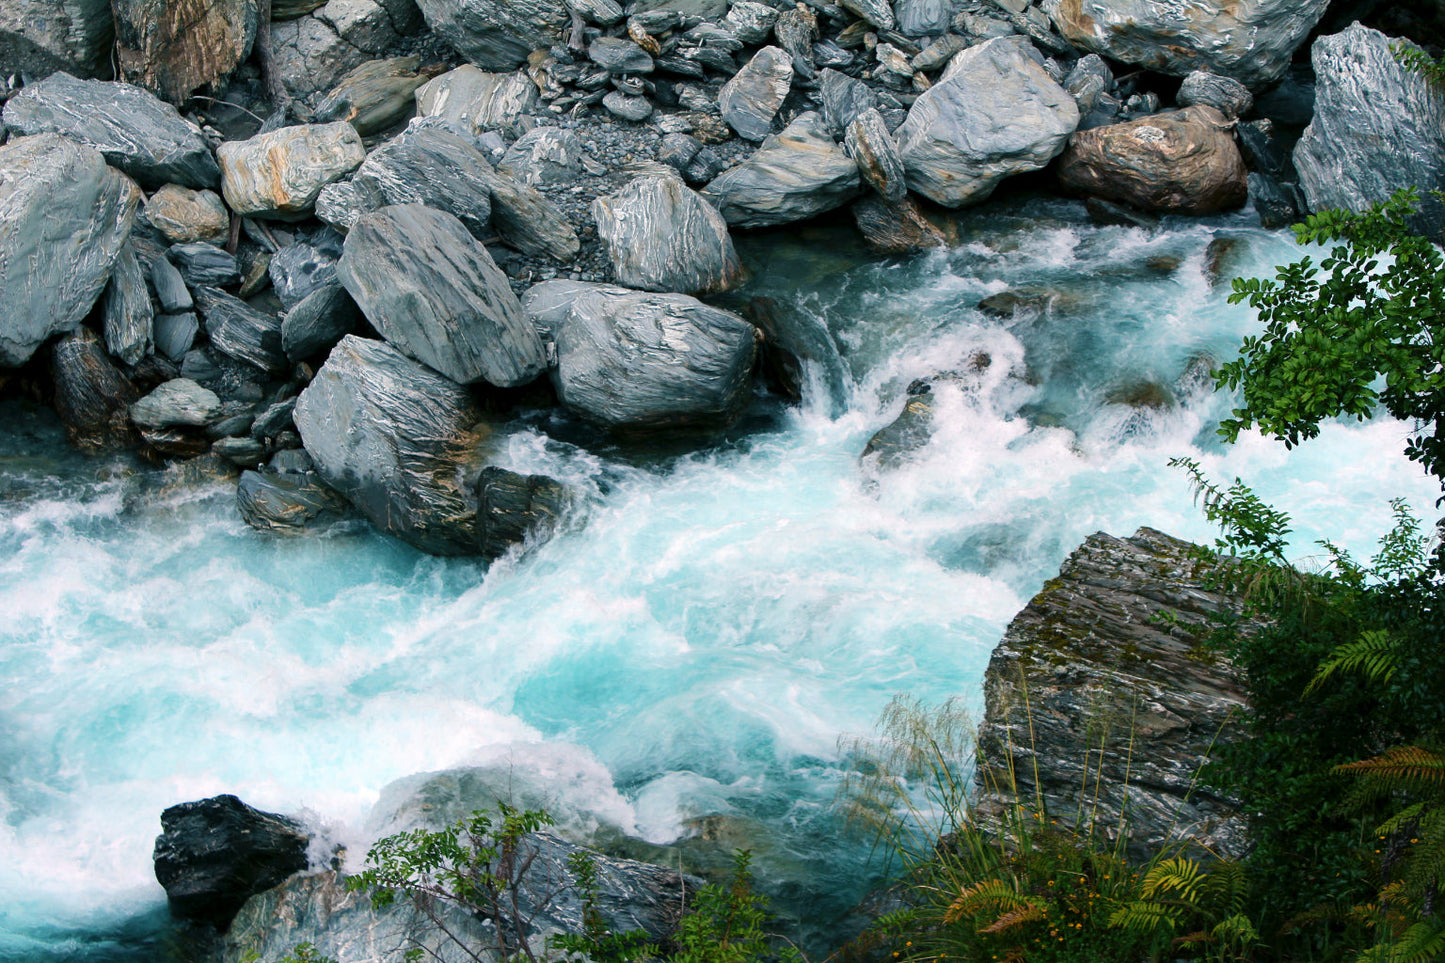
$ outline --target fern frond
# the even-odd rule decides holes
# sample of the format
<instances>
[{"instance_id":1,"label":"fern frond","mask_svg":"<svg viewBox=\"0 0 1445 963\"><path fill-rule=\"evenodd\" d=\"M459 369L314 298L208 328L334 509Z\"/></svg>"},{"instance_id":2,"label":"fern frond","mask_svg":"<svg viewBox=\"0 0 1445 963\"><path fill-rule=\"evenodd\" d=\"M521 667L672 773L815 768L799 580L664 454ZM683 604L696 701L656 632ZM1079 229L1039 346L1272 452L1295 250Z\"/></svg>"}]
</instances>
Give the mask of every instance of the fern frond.
<instances>
[{"instance_id":1,"label":"fern frond","mask_svg":"<svg viewBox=\"0 0 1445 963\"><path fill-rule=\"evenodd\" d=\"M1337 646L1322 664L1305 690L1306 694L1312 693L1337 671L1359 672L1372 682L1381 683L1388 681L1398 669L1400 653L1393 638L1384 630L1370 630L1362 633L1359 639Z\"/></svg>"},{"instance_id":2,"label":"fern frond","mask_svg":"<svg viewBox=\"0 0 1445 963\"><path fill-rule=\"evenodd\" d=\"M1214 944L1216 940L1212 934L1206 931L1201 930L1175 938L1173 944L1176 948L1185 949L1196 949Z\"/></svg>"},{"instance_id":3,"label":"fern frond","mask_svg":"<svg viewBox=\"0 0 1445 963\"><path fill-rule=\"evenodd\" d=\"M1027 923L1047 919L1047 909L1031 902L1022 907L1003 914L995 922L977 931L982 934L996 934Z\"/></svg>"},{"instance_id":4,"label":"fern frond","mask_svg":"<svg viewBox=\"0 0 1445 963\"><path fill-rule=\"evenodd\" d=\"M1242 913L1235 913L1216 924L1210 932L1215 940L1228 943L1235 946L1242 946L1252 944L1259 940L1259 934L1252 921Z\"/></svg>"},{"instance_id":5,"label":"fern frond","mask_svg":"<svg viewBox=\"0 0 1445 963\"><path fill-rule=\"evenodd\" d=\"M943 920L945 924L952 924L965 916L969 916L982 912L1009 912L1031 904L1017 893L1010 884L998 879L989 879L966 887L953 899L945 913Z\"/></svg>"},{"instance_id":6,"label":"fern frond","mask_svg":"<svg viewBox=\"0 0 1445 963\"><path fill-rule=\"evenodd\" d=\"M1141 894L1145 900L1153 899L1164 893L1174 893L1178 899L1191 905L1197 903L1199 888L1205 877L1198 864L1186 858L1176 857L1161 861L1147 872L1142 883Z\"/></svg>"},{"instance_id":7,"label":"fern frond","mask_svg":"<svg viewBox=\"0 0 1445 963\"><path fill-rule=\"evenodd\" d=\"M1332 771L1381 780L1390 788L1402 789L1415 788L1436 789L1445 788L1445 754L1418 746L1395 746L1376 757L1335 766Z\"/></svg>"},{"instance_id":8,"label":"fern frond","mask_svg":"<svg viewBox=\"0 0 1445 963\"><path fill-rule=\"evenodd\" d=\"M1380 836L1390 836L1410 826L1415 826L1426 811L1429 804L1421 802L1406 807L1389 818L1376 829L1376 834Z\"/></svg>"},{"instance_id":9,"label":"fern frond","mask_svg":"<svg viewBox=\"0 0 1445 963\"><path fill-rule=\"evenodd\" d=\"M1140 901L1131 901L1113 912L1108 919L1108 927L1146 933L1155 933L1162 925L1172 931L1177 924L1178 907L1159 903Z\"/></svg>"},{"instance_id":10,"label":"fern frond","mask_svg":"<svg viewBox=\"0 0 1445 963\"><path fill-rule=\"evenodd\" d=\"M1247 873L1243 863L1221 860L1212 868L1205 881L1205 893L1212 901L1225 906L1230 914L1238 914L1242 912L1249 889Z\"/></svg>"},{"instance_id":11,"label":"fern frond","mask_svg":"<svg viewBox=\"0 0 1445 963\"><path fill-rule=\"evenodd\" d=\"M1393 963L1435 963L1445 955L1445 923L1437 919L1416 922L1390 948L1389 960Z\"/></svg>"}]
</instances>

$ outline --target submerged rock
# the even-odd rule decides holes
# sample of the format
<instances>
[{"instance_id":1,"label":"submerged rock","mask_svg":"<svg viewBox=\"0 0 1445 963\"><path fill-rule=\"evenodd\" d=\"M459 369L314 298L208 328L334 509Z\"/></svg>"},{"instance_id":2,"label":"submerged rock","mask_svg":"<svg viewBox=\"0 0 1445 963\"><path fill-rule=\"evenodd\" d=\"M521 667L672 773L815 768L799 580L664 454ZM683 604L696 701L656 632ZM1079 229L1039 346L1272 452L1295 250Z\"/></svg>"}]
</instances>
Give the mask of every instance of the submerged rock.
<instances>
[{"instance_id":1,"label":"submerged rock","mask_svg":"<svg viewBox=\"0 0 1445 963\"><path fill-rule=\"evenodd\" d=\"M78 79L62 72L27 86L4 106L3 123L21 134L58 133L102 152L106 160L149 188L174 183L194 188L216 187L220 181L220 171L198 127L183 119L176 108L143 89L128 84Z\"/></svg>"},{"instance_id":2,"label":"submerged rock","mask_svg":"<svg viewBox=\"0 0 1445 963\"><path fill-rule=\"evenodd\" d=\"M299 823L285 816L256 810L232 795L222 795L203 800L179 804L166 809L161 817L162 833L156 839L153 856L156 878L166 890L171 913L175 918L205 922L223 930L251 896L276 886L292 874L306 868L309 836Z\"/></svg>"},{"instance_id":3,"label":"submerged rock","mask_svg":"<svg viewBox=\"0 0 1445 963\"><path fill-rule=\"evenodd\" d=\"M722 216L700 196L671 176L640 176L615 193L598 198L591 207L599 238L606 244L616 279L626 286L647 290L700 294L727 291L741 280L741 266Z\"/></svg>"},{"instance_id":4,"label":"submerged rock","mask_svg":"<svg viewBox=\"0 0 1445 963\"><path fill-rule=\"evenodd\" d=\"M337 269L340 281L378 332L403 352L462 384L483 380L503 388L532 382L547 368L543 346L506 279L487 251L454 216L418 204L387 206L360 219L345 241L345 250Z\"/></svg>"},{"instance_id":5,"label":"submerged rock","mask_svg":"<svg viewBox=\"0 0 1445 963\"><path fill-rule=\"evenodd\" d=\"M856 163L836 144L816 113L804 113L779 134L768 137L748 160L722 173L709 184L702 194L714 203L730 225L742 227L772 226L802 220L846 204L860 193L861 178Z\"/></svg>"},{"instance_id":6,"label":"submerged rock","mask_svg":"<svg viewBox=\"0 0 1445 963\"><path fill-rule=\"evenodd\" d=\"M99 152L52 133L14 139L0 147L0 316L0 366L21 366L50 335L77 327L105 287L133 225L142 193L132 180L108 166Z\"/></svg>"},{"instance_id":7,"label":"submerged rock","mask_svg":"<svg viewBox=\"0 0 1445 963\"><path fill-rule=\"evenodd\" d=\"M314 472L296 473L262 470L242 472L237 489L237 508L243 519L254 528L272 534L301 534L345 513L347 506L346 500L322 482Z\"/></svg>"},{"instance_id":8,"label":"submerged rock","mask_svg":"<svg viewBox=\"0 0 1445 963\"><path fill-rule=\"evenodd\" d=\"M979 785L986 788L985 803L1009 805L1014 797L1031 807L1037 793L1049 814L1064 821L1082 812L1111 836L1127 823L1133 852L1151 851L1186 840L1224 856L1238 856L1246 845L1245 818L1224 799L1195 782L1214 745L1242 737L1243 688L1233 668L1198 648L1216 616L1238 610L1238 604L1206 586L1206 573L1189 544L1145 527L1129 539L1093 534L1065 562L1060 573L1014 618L993 654L985 678L986 715L978 733Z\"/></svg>"}]
</instances>

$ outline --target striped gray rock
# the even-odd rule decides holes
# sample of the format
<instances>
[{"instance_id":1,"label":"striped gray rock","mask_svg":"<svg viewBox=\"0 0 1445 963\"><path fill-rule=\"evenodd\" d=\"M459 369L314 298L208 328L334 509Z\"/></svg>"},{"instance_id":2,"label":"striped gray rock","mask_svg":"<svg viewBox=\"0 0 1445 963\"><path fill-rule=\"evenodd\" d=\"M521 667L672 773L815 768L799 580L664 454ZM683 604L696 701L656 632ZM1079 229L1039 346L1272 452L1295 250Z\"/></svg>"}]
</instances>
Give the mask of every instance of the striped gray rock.
<instances>
[{"instance_id":1,"label":"striped gray rock","mask_svg":"<svg viewBox=\"0 0 1445 963\"><path fill-rule=\"evenodd\" d=\"M523 65L531 51L565 42L571 14L560 0L420 0L419 5L428 25L469 61L485 70L511 70Z\"/></svg>"},{"instance_id":2,"label":"striped gray rock","mask_svg":"<svg viewBox=\"0 0 1445 963\"><path fill-rule=\"evenodd\" d=\"M575 183L575 179L587 171L601 171L585 154L582 141L574 131L556 127L538 127L520 137L507 150L497 169L530 187L553 186Z\"/></svg>"},{"instance_id":3,"label":"striped gray rock","mask_svg":"<svg viewBox=\"0 0 1445 963\"><path fill-rule=\"evenodd\" d=\"M107 165L101 153L52 133L14 139L0 147L0 293L0 366L23 365L49 336L78 326L105 287L133 225L142 192L132 180Z\"/></svg>"},{"instance_id":4,"label":"striped gray rock","mask_svg":"<svg viewBox=\"0 0 1445 963\"><path fill-rule=\"evenodd\" d=\"M105 293L104 308L104 334L106 347L110 354L129 365L135 365L148 353L152 345L152 324L154 317L154 308L147 288L144 274L130 244L126 244L121 249Z\"/></svg>"},{"instance_id":5,"label":"striped gray rock","mask_svg":"<svg viewBox=\"0 0 1445 963\"><path fill-rule=\"evenodd\" d=\"M62 72L25 87L4 106L3 123L21 134L59 133L102 152L107 161L149 188L174 183L193 188L217 187L221 173L198 127L182 118L176 108L143 89L128 84L78 79Z\"/></svg>"},{"instance_id":6,"label":"striped gray rock","mask_svg":"<svg viewBox=\"0 0 1445 963\"><path fill-rule=\"evenodd\" d=\"M481 415L464 388L382 342L347 335L339 342L298 400L294 411L295 424L321 478L382 530L427 553L442 555L469 555L478 552L479 538L474 490L461 478L478 439L473 429Z\"/></svg>"},{"instance_id":7,"label":"striped gray rock","mask_svg":"<svg viewBox=\"0 0 1445 963\"><path fill-rule=\"evenodd\" d=\"M1314 116L1293 152L1300 185L1312 212L1334 207L1358 211L1388 198L1396 189L1417 187L1423 199L1417 228L1437 237L1445 220L1445 207L1427 192L1445 188L1445 97L1436 84L1399 64L1390 47L1400 42L1356 23L1338 34L1318 38L1311 52L1316 75Z\"/></svg>"},{"instance_id":8,"label":"striped gray rock","mask_svg":"<svg viewBox=\"0 0 1445 963\"><path fill-rule=\"evenodd\" d=\"M113 20L109 0L8 0L0 6L0 64L4 64L6 72L21 72L30 77L44 77L58 70L68 71L82 76L96 76L108 73L110 53L114 36Z\"/></svg>"},{"instance_id":9,"label":"striped gray rock","mask_svg":"<svg viewBox=\"0 0 1445 963\"><path fill-rule=\"evenodd\" d=\"M1253 106L1253 99L1247 87L1236 80L1203 71L1193 71L1184 79L1176 96L1176 103L1181 107L1202 105L1214 107L1231 120L1237 119L1247 114Z\"/></svg>"},{"instance_id":10,"label":"striped gray rock","mask_svg":"<svg viewBox=\"0 0 1445 963\"><path fill-rule=\"evenodd\" d=\"M728 233L727 223L715 208L673 176L647 175L635 178L617 192L595 199L591 208L599 236L607 248L616 279L623 285L644 290L704 294L729 290L741 280L741 266Z\"/></svg>"},{"instance_id":11,"label":"striped gray rock","mask_svg":"<svg viewBox=\"0 0 1445 963\"><path fill-rule=\"evenodd\" d=\"M778 47L768 46L759 50L748 63L723 86L718 97L718 104L724 120L745 140L761 141L771 133L773 120L790 90L794 71L791 56Z\"/></svg>"},{"instance_id":12,"label":"striped gray rock","mask_svg":"<svg viewBox=\"0 0 1445 963\"><path fill-rule=\"evenodd\" d=\"M836 70L825 69L820 72L820 88L823 118L831 130L841 134L855 118L866 111L877 107L877 93L862 81Z\"/></svg>"},{"instance_id":13,"label":"striped gray rock","mask_svg":"<svg viewBox=\"0 0 1445 963\"><path fill-rule=\"evenodd\" d=\"M523 73L491 73L470 65L464 65L430 80L416 91L415 97L419 116L440 118L469 133L497 130L512 136L519 136L532 125L531 113L536 107L539 96L537 86Z\"/></svg>"},{"instance_id":14,"label":"striped gray rock","mask_svg":"<svg viewBox=\"0 0 1445 963\"><path fill-rule=\"evenodd\" d=\"M1182 77L1197 68L1233 78L1253 88L1268 86L1285 72L1292 55L1324 13L1329 0L1257 0L1248 4L1229 0L1191 0L1186 16L1176 6L1149 0L1044 0L1043 7L1066 41L1079 49L1095 52L1116 61Z\"/></svg>"},{"instance_id":15,"label":"striped gray rock","mask_svg":"<svg viewBox=\"0 0 1445 963\"><path fill-rule=\"evenodd\" d=\"M906 176L897 145L888 131L880 113L875 109L870 109L857 117L848 125L845 136L845 149L858 166L862 179L883 197L894 202L901 201L907 194Z\"/></svg>"},{"instance_id":16,"label":"striped gray rock","mask_svg":"<svg viewBox=\"0 0 1445 963\"><path fill-rule=\"evenodd\" d=\"M176 266L186 283L191 286L231 286L237 284L241 279L240 265L233 255L214 245L202 242L172 245L165 256Z\"/></svg>"},{"instance_id":17,"label":"striped gray rock","mask_svg":"<svg viewBox=\"0 0 1445 963\"><path fill-rule=\"evenodd\" d=\"M721 427L733 421L748 398L759 336L756 328L738 316L681 294L645 293L609 285L547 281L528 292L528 303L547 301L549 284L565 286L565 307L553 310L551 328L558 356L553 378L561 402L581 415L610 429L626 431Z\"/></svg>"},{"instance_id":18,"label":"striped gray rock","mask_svg":"<svg viewBox=\"0 0 1445 963\"><path fill-rule=\"evenodd\" d=\"M418 74L420 59L416 57L401 57L366 62L345 75L316 107L314 119L318 122L347 121L363 136L382 131L408 118L415 109L415 91L427 81L427 76Z\"/></svg>"},{"instance_id":19,"label":"striped gray rock","mask_svg":"<svg viewBox=\"0 0 1445 963\"><path fill-rule=\"evenodd\" d=\"M201 427L221 412L221 401L215 393L188 379L178 378L163 383L131 405L131 417L136 425L146 428L159 428L183 426Z\"/></svg>"},{"instance_id":20,"label":"striped gray rock","mask_svg":"<svg viewBox=\"0 0 1445 963\"><path fill-rule=\"evenodd\" d=\"M134 430L130 424L129 407L139 396L134 386L115 368L95 334L85 327L81 327L57 341L51 351L50 368L54 390L54 406L72 444L83 451L94 452L127 446L135 441Z\"/></svg>"},{"instance_id":21,"label":"striped gray rock","mask_svg":"<svg viewBox=\"0 0 1445 963\"><path fill-rule=\"evenodd\" d=\"M365 152L355 128L343 121L327 124L293 126L258 135L248 140L223 143L217 152L223 174L222 189L227 204L239 215L294 220L308 216L321 189L355 170L365 158Z\"/></svg>"},{"instance_id":22,"label":"striped gray rock","mask_svg":"<svg viewBox=\"0 0 1445 963\"><path fill-rule=\"evenodd\" d=\"M742 163L722 173L707 186L702 195L714 203L730 225L741 227L761 227L800 221L844 205L859 194L861 181L856 163L835 143L818 115L810 112L801 115L781 133L767 138L755 153Z\"/></svg>"},{"instance_id":23,"label":"striped gray rock","mask_svg":"<svg viewBox=\"0 0 1445 963\"><path fill-rule=\"evenodd\" d=\"M956 54L943 75L944 79L919 96L896 135L911 189L946 207L960 207L985 200L1001 180L1011 175L1041 169L1064 149L1080 118L1076 100L1043 69L1041 58L1024 37L994 39Z\"/></svg>"},{"instance_id":24,"label":"striped gray rock","mask_svg":"<svg viewBox=\"0 0 1445 963\"><path fill-rule=\"evenodd\" d=\"M239 480L236 498L238 511L248 524L260 531L279 535L300 534L325 522L342 516L347 508L346 500L321 481L315 472L297 473L261 470L243 472Z\"/></svg>"},{"instance_id":25,"label":"striped gray rock","mask_svg":"<svg viewBox=\"0 0 1445 963\"><path fill-rule=\"evenodd\" d=\"M245 302L213 288L195 288L194 294L205 320L205 328L213 347L227 356L273 374L286 370L288 363L282 344L280 318L260 312Z\"/></svg>"},{"instance_id":26,"label":"striped gray rock","mask_svg":"<svg viewBox=\"0 0 1445 963\"><path fill-rule=\"evenodd\" d=\"M298 361L331 348L341 337L354 331L361 316L353 300L338 281L312 292L284 315L281 327L282 347L289 360Z\"/></svg>"},{"instance_id":27,"label":"striped gray rock","mask_svg":"<svg viewBox=\"0 0 1445 963\"><path fill-rule=\"evenodd\" d=\"M337 270L338 278L377 331L397 349L462 384L483 380L500 387L518 386L535 380L547 367L544 349L505 277L486 250L454 216L417 204L385 207L362 217L348 236Z\"/></svg>"}]
</instances>

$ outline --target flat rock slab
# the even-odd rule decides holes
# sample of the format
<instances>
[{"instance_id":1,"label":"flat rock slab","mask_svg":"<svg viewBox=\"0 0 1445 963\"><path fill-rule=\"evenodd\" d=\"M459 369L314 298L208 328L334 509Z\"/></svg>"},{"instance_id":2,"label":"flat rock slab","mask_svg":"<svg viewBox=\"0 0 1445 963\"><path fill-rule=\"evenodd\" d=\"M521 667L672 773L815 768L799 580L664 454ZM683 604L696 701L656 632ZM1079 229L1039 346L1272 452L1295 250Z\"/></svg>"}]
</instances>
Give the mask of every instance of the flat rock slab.
<instances>
[{"instance_id":1,"label":"flat rock slab","mask_svg":"<svg viewBox=\"0 0 1445 963\"><path fill-rule=\"evenodd\" d=\"M193 190L174 184L168 184L156 191L145 203L142 216L172 244L198 242L221 243L229 236L230 214L220 196L209 190Z\"/></svg>"},{"instance_id":2,"label":"flat rock slab","mask_svg":"<svg viewBox=\"0 0 1445 963\"><path fill-rule=\"evenodd\" d=\"M790 91L794 71L791 55L777 47L767 46L759 50L748 63L723 85L718 97L718 104L724 120L744 139L756 142L761 141L772 132L772 122Z\"/></svg>"},{"instance_id":3,"label":"flat rock slab","mask_svg":"<svg viewBox=\"0 0 1445 963\"><path fill-rule=\"evenodd\" d=\"M0 366L21 366L50 335L74 328L83 320L105 287L133 225L142 194L134 181L107 165L101 153L52 133L14 139L0 148L0 293Z\"/></svg>"},{"instance_id":4,"label":"flat rock slab","mask_svg":"<svg viewBox=\"0 0 1445 963\"><path fill-rule=\"evenodd\" d=\"M803 220L846 204L861 191L861 178L856 164L833 140L818 115L806 112L779 134L767 138L746 161L722 173L709 184L702 194L715 204L730 225L741 227L763 227Z\"/></svg>"},{"instance_id":5,"label":"flat rock slab","mask_svg":"<svg viewBox=\"0 0 1445 963\"><path fill-rule=\"evenodd\" d=\"M741 279L741 265L728 232L727 223L714 207L674 176L646 176L635 178L616 193L595 199L591 209L601 241L606 245L616 279L625 286L644 290L698 294L721 292L737 285Z\"/></svg>"},{"instance_id":6,"label":"flat rock slab","mask_svg":"<svg viewBox=\"0 0 1445 963\"><path fill-rule=\"evenodd\" d=\"M717 428L733 420L748 397L759 335L756 328L738 316L685 295L644 293L614 286L571 282L546 282L528 291L528 306L549 300L549 284L564 288L560 306L554 303L549 324L558 351L554 380L561 402L590 420L612 429L642 431L675 428Z\"/></svg>"},{"instance_id":7,"label":"flat rock slab","mask_svg":"<svg viewBox=\"0 0 1445 963\"><path fill-rule=\"evenodd\" d=\"M59 133L102 152L107 161L149 188L174 183L193 188L216 187L220 181L220 171L198 127L183 119L175 107L130 84L77 79L65 73L56 73L40 82L26 86L4 106L3 123L21 134Z\"/></svg>"},{"instance_id":8,"label":"flat rock slab","mask_svg":"<svg viewBox=\"0 0 1445 963\"><path fill-rule=\"evenodd\" d=\"M217 153L223 174L222 189L227 204L239 215L294 220L309 214L321 189L355 170L366 157L360 136L349 123L335 122L328 124L287 127L243 141L233 141L222 144Z\"/></svg>"},{"instance_id":9,"label":"flat rock slab","mask_svg":"<svg viewBox=\"0 0 1445 963\"><path fill-rule=\"evenodd\" d=\"M1422 230L1437 237L1445 220L1445 208L1427 192L1445 188L1445 95L1435 83L1399 64L1391 48L1400 42L1356 23L1341 33L1316 39L1311 53L1316 75L1314 116L1294 150L1294 163L1310 211L1338 208L1359 211L1385 200L1396 190L1414 186L1422 194Z\"/></svg>"},{"instance_id":10,"label":"flat rock slab","mask_svg":"<svg viewBox=\"0 0 1445 963\"><path fill-rule=\"evenodd\" d=\"M221 400L216 394L190 379L180 378L165 382L131 405L130 414L135 424L144 428L163 428L183 426L202 427L221 412Z\"/></svg>"},{"instance_id":11,"label":"flat rock slab","mask_svg":"<svg viewBox=\"0 0 1445 963\"><path fill-rule=\"evenodd\" d=\"M1042 6L1063 36L1071 45L1126 63L1181 77L1198 68L1238 80L1253 88L1266 87L1284 73L1294 53L1324 13L1329 0L1257 0L1248 4L1227 0L1191 0L1185 13L1178 6L1147 0L1044 0Z\"/></svg>"},{"instance_id":12,"label":"flat rock slab","mask_svg":"<svg viewBox=\"0 0 1445 963\"><path fill-rule=\"evenodd\" d=\"M454 216L418 204L388 206L361 218L347 237L337 276L375 329L397 349L462 384L483 380L503 388L532 382L547 368L544 348L505 277L486 250Z\"/></svg>"},{"instance_id":13,"label":"flat rock slab","mask_svg":"<svg viewBox=\"0 0 1445 963\"><path fill-rule=\"evenodd\" d=\"M538 87L523 72L493 73L468 64L433 78L417 90L415 97L419 116L440 118L469 133L497 130L515 136L525 132L538 101Z\"/></svg>"},{"instance_id":14,"label":"flat rock slab","mask_svg":"<svg viewBox=\"0 0 1445 963\"><path fill-rule=\"evenodd\" d=\"M184 102L197 88L225 79L249 55L256 34L257 0L112 0L115 28L115 52L123 79L153 91L172 103Z\"/></svg>"},{"instance_id":15,"label":"flat rock slab","mask_svg":"<svg viewBox=\"0 0 1445 963\"><path fill-rule=\"evenodd\" d=\"M1213 213L1241 206L1247 198L1247 172L1226 118L1212 107L1197 106L1076 133L1057 166L1059 180L1065 187L1144 210L1196 215Z\"/></svg>"},{"instance_id":16,"label":"flat rock slab","mask_svg":"<svg viewBox=\"0 0 1445 963\"><path fill-rule=\"evenodd\" d=\"M1245 817L1195 781L1214 744L1241 738L1245 693L1234 669L1218 658L1200 657L1199 640L1213 629L1213 617L1238 610L1238 603L1207 587L1207 572L1194 556L1192 545L1145 527L1129 539L1093 534L1065 562L1062 568L1013 620L994 651L985 676L985 717L978 734L979 786L1016 786L1016 797L1030 805L1038 792L1050 813L1062 819L1080 811L1096 814L1097 825L1114 829L1127 814L1134 848L1153 852L1184 840L1221 855L1239 856L1247 846Z\"/></svg>"},{"instance_id":17,"label":"flat rock slab","mask_svg":"<svg viewBox=\"0 0 1445 963\"><path fill-rule=\"evenodd\" d=\"M481 416L466 389L384 343L348 335L341 340L298 400L292 417L322 479L382 530L427 553L442 555L473 555L480 549L475 492L462 478L477 438L473 431Z\"/></svg>"},{"instance_id":18,"label":"flat rock slab","mask_svg":"<svg viewBox=\"0 0 1445 963\"><path fill-rule=\"evenodd\" d=\"M1016 37L991 40L955 55L941 81L919 96L896 135L910 188L945 207L959 207L983 201L1003 179L1011 175L1041 169L1062 151L1080 121L1076 99L1053 80L1026 39Z\"/></svg>"},{"instance_id":19,"label":"flat rock slab","mask_svg":"<svg viewBox=\"0 0 1445 963\"><path fill-rule=\"evenodd\" d=\"M419 5L428 25L473 64L486 70L510 70L522 66L531 52L565 42L565 32L570 23L570 14L561 0L420 0Z\"/></svg>"}]
</instances>

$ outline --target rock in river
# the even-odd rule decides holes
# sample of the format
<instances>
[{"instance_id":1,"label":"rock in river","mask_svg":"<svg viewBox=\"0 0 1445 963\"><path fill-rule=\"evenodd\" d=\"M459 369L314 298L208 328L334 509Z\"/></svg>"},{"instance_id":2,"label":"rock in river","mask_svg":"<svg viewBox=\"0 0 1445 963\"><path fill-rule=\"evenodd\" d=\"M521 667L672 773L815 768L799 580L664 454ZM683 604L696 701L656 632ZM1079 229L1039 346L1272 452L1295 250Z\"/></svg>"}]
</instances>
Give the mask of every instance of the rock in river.
<instances>
[{"instance_id":1,"label":"rock in river","mask_svg":"<svg viewBox=\"0 0 1445 963\"><path fill-rule=\"evenodd\" d=\"M818 115L810 112L801 115L781 133L768 137L751 157L715 178L703 192L717 207L729 224L741 227L758 227L792 223L841 206L860 193L861 178L856 163L836 144Z\"/></svg>"},{"instance_id":2,"label":"rock in river","mask_svg":"<svg viewBox=\"0 0 1445 963\"><path fill-rule=\"evenodd\" d=\"M0 366L21 366L50 335L74 328L85 317L105 287L134 221L142 193L132 180L107 165L101 153L53 133L14 139L0 147L0 316Z\"/></svg>"},{"instance_id":3,"label":"rock in river","mask_svg":"<svg viewBox=\"0 0 1445 963\"><path fill-rule=\"evenodd\" d=\"M741 267L724 220L717 210L675 177L649 175L635 178L617 192L596 199L591 207L600 239L606 244L616 277L623 285L646 290L703 294L723 291L735 286L741 277Z\"/></svg>"}]
</instances>

